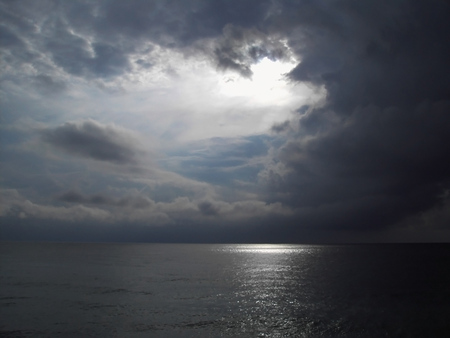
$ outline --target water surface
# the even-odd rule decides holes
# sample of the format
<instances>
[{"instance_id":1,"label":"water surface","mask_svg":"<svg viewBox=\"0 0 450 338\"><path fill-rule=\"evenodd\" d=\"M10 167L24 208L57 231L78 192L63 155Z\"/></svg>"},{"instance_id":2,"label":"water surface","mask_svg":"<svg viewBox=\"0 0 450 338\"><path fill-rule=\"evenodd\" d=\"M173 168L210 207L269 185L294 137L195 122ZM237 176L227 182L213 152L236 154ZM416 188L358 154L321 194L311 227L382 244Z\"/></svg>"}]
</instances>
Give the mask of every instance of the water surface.
<instances>
[{"instance_id":1,"label":"water surface","mask_svg":"<svg viewBox=\"0 0 450 338\"><path fill-rule=\"evenodd\" d=\"M94 336L99 337L316 337L446 337L450 330L450 245L350 245L346 246L276 245L115 244L75 243L0 243L0 336L17 337L61 336L68 337Z\"/></svg>"}]
</instances>

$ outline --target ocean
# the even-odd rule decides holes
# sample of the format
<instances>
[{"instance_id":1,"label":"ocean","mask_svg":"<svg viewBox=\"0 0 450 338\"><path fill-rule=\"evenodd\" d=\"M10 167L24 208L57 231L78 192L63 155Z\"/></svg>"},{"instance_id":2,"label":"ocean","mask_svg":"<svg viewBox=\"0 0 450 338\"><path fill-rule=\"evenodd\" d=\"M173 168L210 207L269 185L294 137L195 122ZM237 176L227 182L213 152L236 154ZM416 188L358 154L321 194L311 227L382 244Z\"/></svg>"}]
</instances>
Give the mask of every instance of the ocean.
<instances>
[{"instance_id":1,"label":"ocean","mask_svg":"<svg viewBox=\"0 0 450 338\"><path fill-rule=\"evenodd\" d=\"M325 245L165 244L71 243L25 243L1 242L0 250L0 337L450 337L450 244Z\"/></svg>"}]
</instances>

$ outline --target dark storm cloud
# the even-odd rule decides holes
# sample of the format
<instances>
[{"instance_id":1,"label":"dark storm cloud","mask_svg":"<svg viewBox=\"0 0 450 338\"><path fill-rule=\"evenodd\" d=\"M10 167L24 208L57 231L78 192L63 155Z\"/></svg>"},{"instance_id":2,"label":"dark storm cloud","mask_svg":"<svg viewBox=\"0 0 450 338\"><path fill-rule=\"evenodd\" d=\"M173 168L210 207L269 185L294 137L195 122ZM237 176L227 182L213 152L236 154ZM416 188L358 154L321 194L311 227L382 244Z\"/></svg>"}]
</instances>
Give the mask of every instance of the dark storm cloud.
<instances>
[{"instance_id":1,"label":"dark storm cloud","mask_svg":"<svg viewBox=\"0 0 450 338\"><path fill-rule=\"evenodd\" d=\"M347 0L328 6L327 11L315 13L321 20L314 21L306 31L307 38L300 33L298 50L303 60L291 73L291 77L299 81L307 81L326 86L329 102L338 113L348 114L358 105L376 104L381 107L404 105L417 105L426 99L434 101L448 98L450 94L448 85L449 69L445 67L450 51L450 47L444 42L450 29L450 25L446 19L449 11L449 3L440 1L431 1L426 4L419 1L410 1L394 3L387 6L373 1L358 5ZM325 19L335 11L335 22ZM299 21L304 18L300 14Z\"/></svg>"},{"instance_id":2,"label":"dark storm cloud","mask_svg":"<svg viewBox=\"0 0 450 338\"><path fill-rule=\"evenodd\" d=\"M365 229L381 228L444 203L443 194L450 186L450 170L448 145L450 141L448 130L450 123L450 70L448 66L450 47L446 41L450 31L448 17L450 6L447 2L437 1L428 2L412 1L388 3L339 1L325 4L306 2L295 10L288 6L280 6L284 20L279 27L299 27L290 37L290 45L296 49L301 61L289 76L294 80L324 86L328 92L324 107L299 112L299 131L288 139L278 152L280 163L260 174L271 185L271 197L300 208L311 207L330 217L319 222L313 221L314 215L298 217L306 223ZM280 126L274 126L276 132Z\"/></svg>"},{"instance_id":3,"label":"dark storm cloud","mask_svg":"<svg viewBox=\"0 0 450 338\"><path fill-rule=\"evenodd\" d=\"M74 122L68 122L63 125L53 129L47 129L42 132L42 139L47 143L68 153L100 161L104 161L119 164L137 164L139 151L136 147L136 137L130 132L112 125L104 125L91 120L78 123Z\"/></svg>"}]
</instances>

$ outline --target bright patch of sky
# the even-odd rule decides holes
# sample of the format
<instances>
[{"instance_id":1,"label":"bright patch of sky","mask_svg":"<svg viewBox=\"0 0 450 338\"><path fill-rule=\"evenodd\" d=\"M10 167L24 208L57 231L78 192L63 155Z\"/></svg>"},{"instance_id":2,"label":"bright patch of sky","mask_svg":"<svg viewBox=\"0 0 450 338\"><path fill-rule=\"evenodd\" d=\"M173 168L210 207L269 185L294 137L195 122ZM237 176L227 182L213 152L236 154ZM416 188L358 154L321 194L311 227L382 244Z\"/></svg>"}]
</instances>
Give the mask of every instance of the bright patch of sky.
<instances>
[{"instance_id":1,"label":"bright patch of sky","mask_svg":"<svg viewBox=\"0 0 450 338\"><path fill-rule=\"evenodd\" d=\"M250 78L246 78L235 72L218 70L210 60L188 56L172 50L164 50L158 47L145 62L141 60L142 67L137 62L134 71L117 81L108 88L118 93L107 100L105 94L94 94L94 105L101 103L104 113L96 114L96 119L111 121L152 136L154 142L162 141L165 146L172 146L180 142L199 140L214 137L235 137L267 133L272 125L288 120L299 106L319 101L324 92L303 84L290 82L285 76L297 63L293 60L287 62L270 60L266 57L250 67L254 75Z\"/></svg>"}]
</instances>

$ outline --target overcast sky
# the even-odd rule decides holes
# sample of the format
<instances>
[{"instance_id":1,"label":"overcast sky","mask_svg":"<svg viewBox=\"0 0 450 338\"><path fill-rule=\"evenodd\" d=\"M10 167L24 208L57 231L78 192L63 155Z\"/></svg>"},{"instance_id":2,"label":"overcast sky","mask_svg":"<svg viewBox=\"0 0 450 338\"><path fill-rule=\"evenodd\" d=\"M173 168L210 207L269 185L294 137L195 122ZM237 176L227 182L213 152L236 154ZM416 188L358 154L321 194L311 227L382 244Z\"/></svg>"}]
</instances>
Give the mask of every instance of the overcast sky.
<instances>
[{"instance_id":1,"label":"overcast sky","mask_svg":"<svg viewBox=\"0 0 450 338\"><path fill-rule=\"evenodd\" d=\"M16 1L0 0L0 48L1 176L0 235L3 240L141 241L188 242L295 242L300 243L450 241L450 3L446 1L344 1L268 0Z\"/></svg>"}]
</instances>

